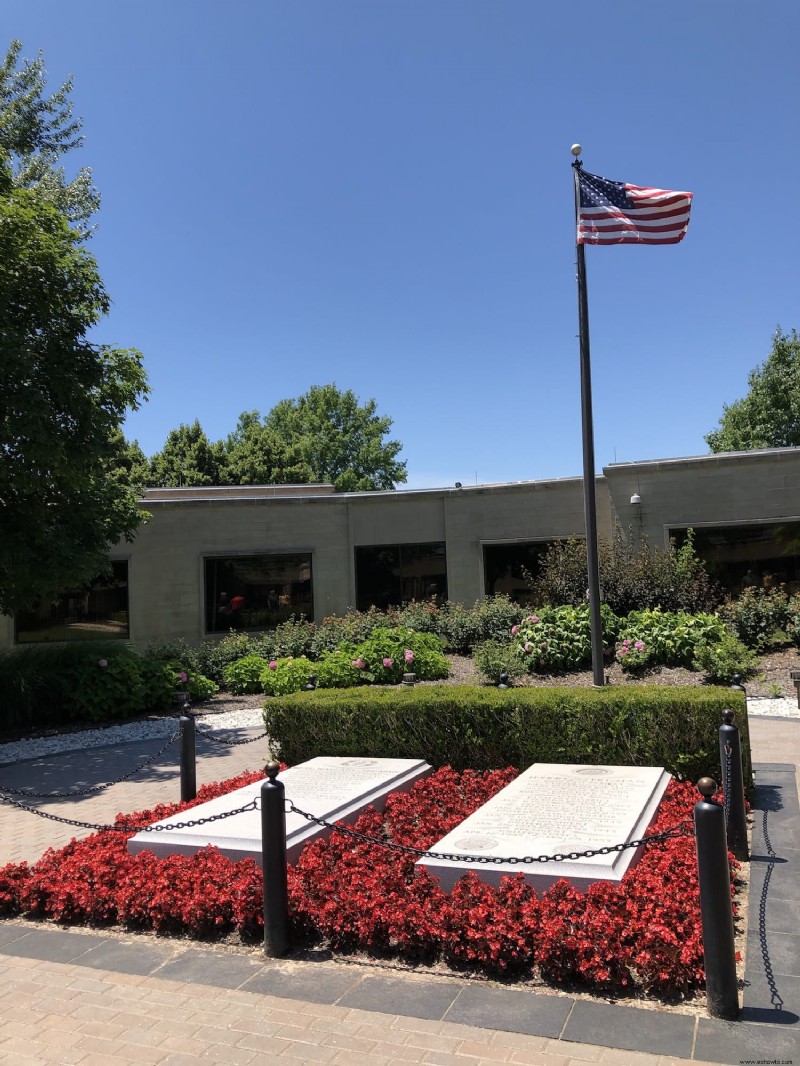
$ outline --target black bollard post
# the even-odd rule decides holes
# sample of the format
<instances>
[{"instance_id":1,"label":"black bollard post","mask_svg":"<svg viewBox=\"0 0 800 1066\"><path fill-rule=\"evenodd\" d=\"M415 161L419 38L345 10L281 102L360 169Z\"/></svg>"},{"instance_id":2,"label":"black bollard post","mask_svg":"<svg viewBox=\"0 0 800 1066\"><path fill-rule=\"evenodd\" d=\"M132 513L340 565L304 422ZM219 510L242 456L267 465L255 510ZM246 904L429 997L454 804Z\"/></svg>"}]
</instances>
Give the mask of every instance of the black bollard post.
<instances>
[{"instance_id":1,"label":"black bollard post","mask_svg":"<svg viewBox=\"0 0 800 1066\"><path fill-rule=\"evenodd\" d=\"M727 846L737 859L744 862L749 861L749 851L748 847L740 736L739 729L735 724L733 711L725 709L722 713L724 723L719 730L719 749L722 769L726 822Z\"/></svg>"},{"instance_id":2,"label":"black bollard post","mask_svg":"<svg viewBox=\"0 0 800 1066\"><path fill-rule=\"evenodd\" d=\"M735 1021L739 1013L734 940L734 933L724 812L721 806L711 799L718 787L713 779L705 777L698 781L697 788L703 798L695 804L694 814L707 994L707 1005L710 1016Z\"/></svg>"},{"instance_id":3,"label":"black bollard post","mask_svg":"<svg viewBox=\"0 0 800 1066\"><path fill-rule=\"evenodd\" d=\"M180 717L181 733L181 752L180 775L181 802L185 802L195 799L197 794L196 777L196 734L194 717L188 714L184 714Z\"/></svg>"},{"instance_id":4,"label":"black bollard post","mask_svg":"<svg viewBox=\"0 0 800 1066\"><path fill-rule=\"evenodd\" d=\"M264 940L264 953L273 957L285 955L290 948L288 902L286 844L285 791L283 783L277 779L280 764L271 761L266 767L267 779L261 787L262 856Z\"/></svg>"}]
</instances>

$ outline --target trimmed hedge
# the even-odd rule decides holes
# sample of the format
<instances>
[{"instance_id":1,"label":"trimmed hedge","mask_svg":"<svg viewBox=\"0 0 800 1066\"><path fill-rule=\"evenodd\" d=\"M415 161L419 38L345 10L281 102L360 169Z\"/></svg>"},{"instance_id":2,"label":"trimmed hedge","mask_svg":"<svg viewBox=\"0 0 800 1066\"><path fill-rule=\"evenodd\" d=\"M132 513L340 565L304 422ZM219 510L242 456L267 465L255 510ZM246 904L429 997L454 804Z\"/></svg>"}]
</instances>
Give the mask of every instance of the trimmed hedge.
<instances>
[{"instance_id":1,"label":"trimmed hedge","mask_svg":"<svg viewBox=\"0 0 800 1066\"><path fill-rule=\"evenodd\" d=\"M536 762L661 765L675 776L695 780L707 774L720 780L718 733L723 709L732 709L742 734L745 781L751 781L749 742L745 697L742 692L718 687L625 686L599 689L547 687L501 689L427 685L411 688L330 690L298 693L268 700L263 714L276 756L292 765L320 755L424 759L436 767L450 764L453 768L493 769L512 765L523 769Z\"/></svg>"}]
</instances>

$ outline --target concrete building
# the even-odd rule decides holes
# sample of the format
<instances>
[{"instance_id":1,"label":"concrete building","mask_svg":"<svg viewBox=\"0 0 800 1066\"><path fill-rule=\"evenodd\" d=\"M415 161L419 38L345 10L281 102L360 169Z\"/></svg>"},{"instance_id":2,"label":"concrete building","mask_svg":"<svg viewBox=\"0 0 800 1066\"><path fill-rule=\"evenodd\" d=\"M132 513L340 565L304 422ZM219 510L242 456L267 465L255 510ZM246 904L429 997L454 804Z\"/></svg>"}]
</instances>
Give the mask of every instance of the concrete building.
<instances>
[{"instance_id":1,"label":"concrete building","mask_svg":"<svg viewBox=\"0 0 800 1066\"><path fill-rule=\"evenodd\" d=\"M503 591L522 599L528 592L523 570L535 571L538 559L550 541L584 534L582 479L560 479L422 490L335 494L329 485L149 489L142 505L153 516L131 544L120 544L112 554L113 573L87 589L66 590L57 605L43 603L36 611L0 620L0 645L114 635L141 644L153 640L182 638L195 643L234 628L264 630L294 613L318 620L332 614L436 596L471 604L487 593ZM714 574L735 592L745 584L786 583L791 590L800 589L800 448L611 464L595 479L599 537L610 539L616 529L661 546L693 527L696 547Z\"/></svg>"}]
</instances>

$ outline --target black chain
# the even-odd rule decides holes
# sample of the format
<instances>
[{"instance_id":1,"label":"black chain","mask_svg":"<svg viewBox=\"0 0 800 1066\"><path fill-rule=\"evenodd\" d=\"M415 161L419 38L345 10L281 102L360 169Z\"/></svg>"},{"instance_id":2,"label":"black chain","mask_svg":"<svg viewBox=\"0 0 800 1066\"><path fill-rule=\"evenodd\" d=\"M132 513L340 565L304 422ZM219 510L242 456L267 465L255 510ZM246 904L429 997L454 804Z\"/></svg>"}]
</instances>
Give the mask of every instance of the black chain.
<instances>
[{"instance_id":1,"label":"black chain","mask_svg":"<svg viewBox=\"0 0 800 1066\"><path fill-rule=\"evenodd\" d=\"M206 817L173 824L155 823L150 825L138 826L123 824L103 825L75 820L52 814L29 806L8 796L0 795L0 802L45 819L63 824L96 831L137 832L163 832L194 827L228 818L246 812L259 809L257 797L240 808Z\"/></svg>"},{"instance_id":2,"label":"black chain","mask_svg":"<svg viewBox=\"0 0 800 1066\"><path fill-rule=\"evenodd\" d=\"M731 790L732 754L732 748L731 743L727 741L724 747L723 774L723 805L725 822L726 826L730 823Z\"/></svg>"},{"instance_id":3,"label":"black chain","mask_svg":"<svg viewBox=\"0 0 800 1066\"><path fill-rule=\"evenodd\" d=\"M765 975L771 992L771 1002L776 1010L782 1010L784 1003L778 991L769 955L766 931L766 911L770 880L774 869L776 854L771 843L767 826L767 813L766 809L763 813L763 834L769 859L769 863L765 874L759 906L759 939Z\"/></svg>"},{"instance_id":4,"label":"black chain","mask_svg":"<svg viewBox=\"0 0 800 1066\"><path fill-rule=\"evenodd\" d=\"M144 760L135 768L123 774L115 780L88 787L84 789L64 792L55 792L43 793L31 791L27 789L19 789L0 784L0 792L31 798L48 799L70 798L95 794L124 781L132 777L140 771L149 767L154 762L180 737L181 733L177 730L167 741L162 748Z\"/></svg>"},{"instance_id":5,"label":"black chain","mask_svg":"<svg viewBox=\"0 0 800 1066\"><path fill-rule=\"evenodd\" d=\"M323 827L328 828L360 841L405 854L465 863L492 864L496 865L507 864L511 865L556 862L618 853L628 849L663 841L674 838L694 835L693 823L688 819L665 831L625 843L563 854L517 857L471 856L460 853L441 853L417 848L372 837L337 823L331 822L297 808L291 800L285 798L286 813L295 813Z\"/></svg>"},{"instance_id":6,"label":"black chain","mask_svg":"<svg viewBox=\"0 0 800 1066\"><path fill-rule=\"evenodd\" d=\"M197 734L215 743L226 746L237 746L250 744L266 738L268 734L265 732L252 738L235 738L227 739L223 737L215 735L213 732L201 727L195 723L195 727Z\"/></svg>"}]
</instances>

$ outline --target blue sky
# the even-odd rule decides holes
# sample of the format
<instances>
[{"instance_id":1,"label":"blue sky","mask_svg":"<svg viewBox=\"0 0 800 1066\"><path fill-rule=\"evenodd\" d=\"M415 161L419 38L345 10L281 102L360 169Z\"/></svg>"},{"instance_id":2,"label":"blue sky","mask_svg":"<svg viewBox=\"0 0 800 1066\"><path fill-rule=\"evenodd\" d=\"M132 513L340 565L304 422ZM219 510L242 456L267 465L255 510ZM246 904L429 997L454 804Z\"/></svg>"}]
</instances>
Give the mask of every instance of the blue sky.
<instances>
[{"instance_id":1,"label":"blue sky","mask_svg":"<svg viewBox=\"0 0 800 1066\"><path fill-rule=\"evenodd\" d=\"M42 49L53 88L72 72L76 112L84 117L85 148L67 158L67 169L89 164L104 201L91 245L114 304L96 339L143 352L153 395L124 427L149 455L160 449L169 430L197 418L212 440L229 434L242 410L267 411L278 401L332 380L393 418L412 488L580 475L582 469L571 143L582 143L585 169L613 179L694 192L691 224L681 245L587 248L597 470L609 462L700 454L726 403L746 393L748 372L768 356L774 328L800 328L797 195L800 7L795 0L705 0L680 8L629 2L548 4L527 0L92 0L5 0L3 26L31 58Z\"/></svg>"}]
</instances>

